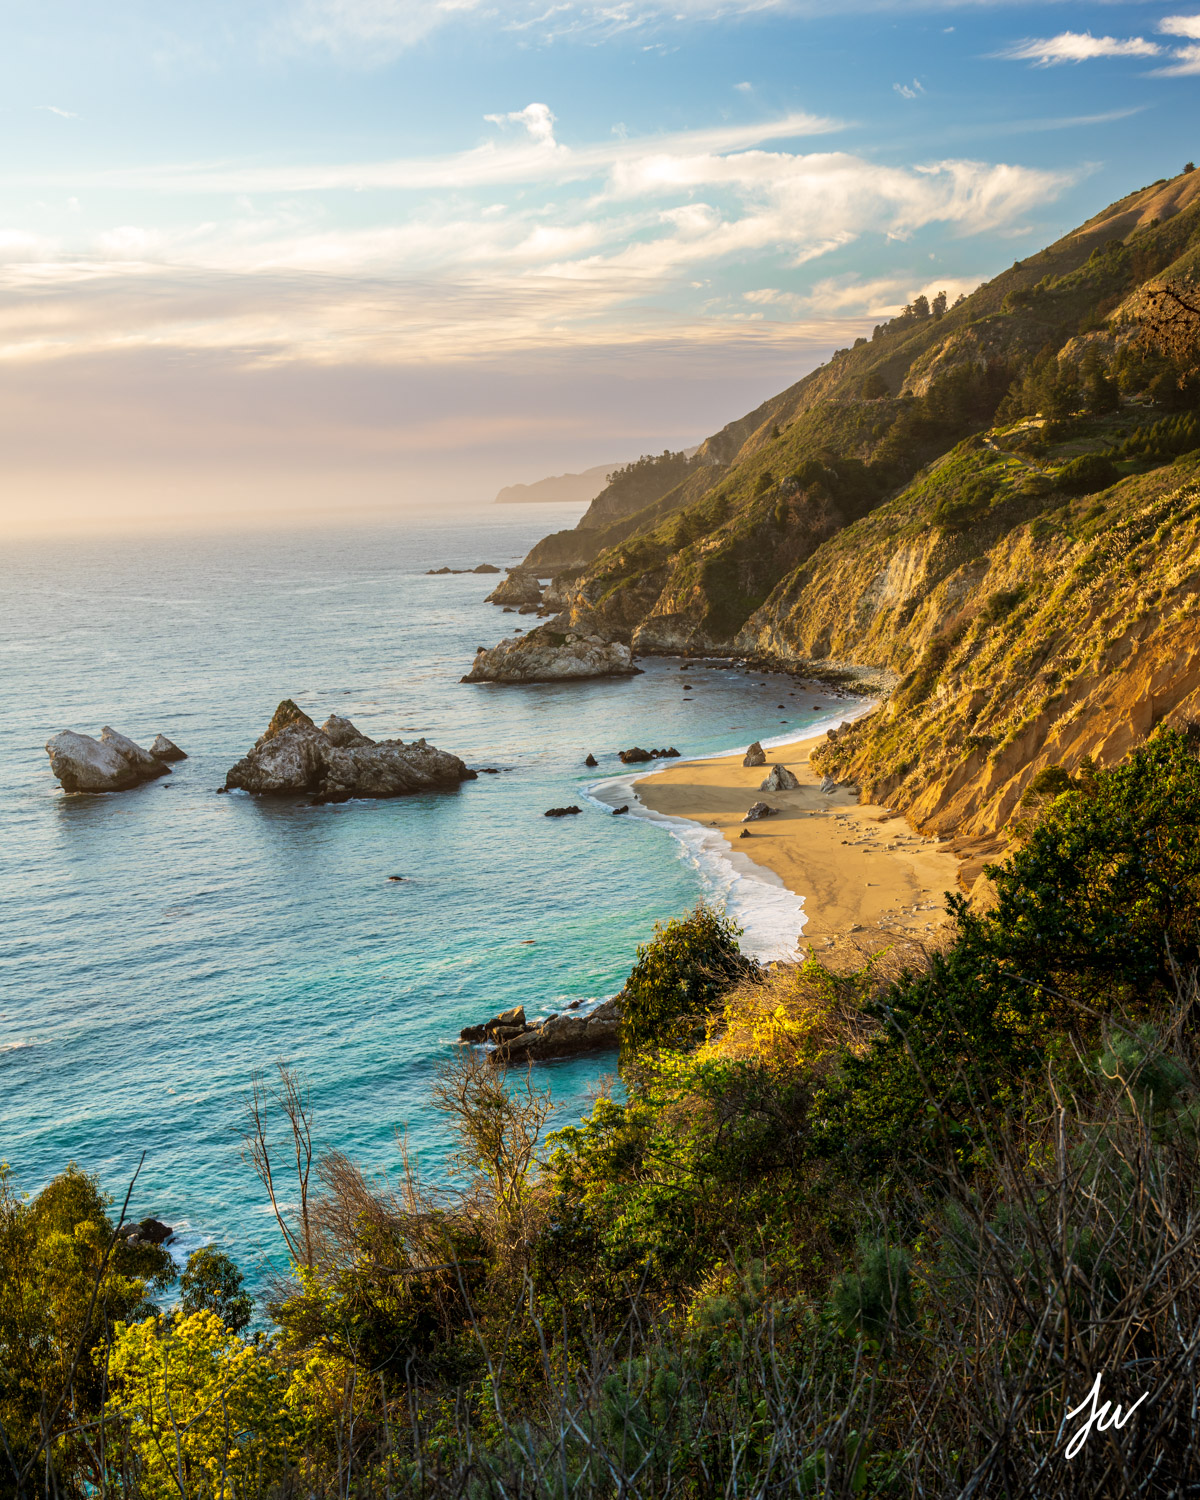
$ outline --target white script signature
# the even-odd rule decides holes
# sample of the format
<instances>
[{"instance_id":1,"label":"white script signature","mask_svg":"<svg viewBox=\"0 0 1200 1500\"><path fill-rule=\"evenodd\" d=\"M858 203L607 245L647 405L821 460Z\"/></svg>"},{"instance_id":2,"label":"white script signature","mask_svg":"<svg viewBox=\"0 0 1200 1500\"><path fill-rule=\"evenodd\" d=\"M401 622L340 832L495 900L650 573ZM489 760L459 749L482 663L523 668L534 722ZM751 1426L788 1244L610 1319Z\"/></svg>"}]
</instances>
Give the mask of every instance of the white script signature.
<instances>
[{"instance_id":1,"label":"white script signature","mask_svg":"<svg viewBox=\"0 0 1200 1500\"><path fill-rule=\"evenodd\" d=\"M1114 1427L1119 1430L1124 1427L1139 1405L1148 1398L1148 1392L1141 1395L1123 1415L1121 1405L1106 1401L1100 1404L1102 1374L1098 1373L1090 1392L1080 1405L1065 1413L1064 1424L1073 1418L1087 1412L1086 1420L1072 1438L1065 1451L1066 1458L1071 1459L1078 1453L1090 1435L1093 1427L1102 1432Z\"/></svg>"}]
</instances>

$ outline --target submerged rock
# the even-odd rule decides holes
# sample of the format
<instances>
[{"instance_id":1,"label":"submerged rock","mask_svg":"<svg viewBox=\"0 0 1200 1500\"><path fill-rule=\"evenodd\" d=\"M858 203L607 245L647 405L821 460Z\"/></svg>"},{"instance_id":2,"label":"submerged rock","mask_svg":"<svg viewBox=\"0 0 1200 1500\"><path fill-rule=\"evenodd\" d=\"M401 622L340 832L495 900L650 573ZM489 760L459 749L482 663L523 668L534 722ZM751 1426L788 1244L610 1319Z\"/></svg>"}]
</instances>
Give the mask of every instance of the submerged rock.
<instances>
[{"instance_id":1,"label":"submerged rock","mask_svg":"<svg viewBox=\"0 0 1200 1500\"><path fill-rule=\"evenodd\" d=\"M503 640L491 650L477 653L470 672L460 679L464 682L526 683L637 675L641 670L633 665L630 648L622 644L606 642L600 637L557 632L542 625L520 639L513 637Z\"/></svg>"},{"instance_id":2,"label":"submerged rock","mask_svg":"<svg viewBox=\"0 0 1200 1500\"><path fill-rule=\"evenodd\" d=\"M760 743L756 741L749 746L743 759L743 766L748 767L759 767L766 763L765 753Z\"/></svg>"},{"instance_id":3,"label":"submerged rock","mask_svg":"<svg viewBox=\"0 0 1200 1500\"><path fill-rule=\"evenodd\" d=\"M188 758L185 752L170 740L160 733L156 736L149 753L156 759L162 762L171 762L184 760Z\"/></svg>"},{"instance_id":4,"label":"submerged rock","mask_svg":"<svg viewBox=\"0 0 1200 1500\"><path fill-rule=\"evenodd\" d=\"M550 818L559 818L572 815L577 815L581 813L582 809L574 805L554 808L545 811L543 815Z\"/></svg>"},{"instance_id":5,"label":"submerged rock","mask_svg":"<svg viewBox=\"0 0 1200 1500\"><path fill-rule=\"evenodd\" d=\"M760 785L759 790L768 791L794 790L799 788L801 784L796 776L786 767L780 764L774 764L769 774Z\"/></svg>"},{"instance_id":6,"label":"submerged rock","mask_svg":"<svg viewBox=\"0 0 1200 1500\"><path fill-rule=\"evenodd\" d=\"M764 802L758 801L749 808L742 821L747 822L758 820L772 815L776 811Z\"/></svg>"},{"instance_id":7,"label":"submerged rock","mask_svg":"<svg viewBox=\"0 0 1200 1500\"><path fill-rule=\"evenodd\" d=\"M66 792L73 793L102 793L129 789L169 773L169 767L129 738L105 725L99 739L72 731L63 731L46 743L52 771Z\"/></svg>"},{"instance_id":8,"label":"submerged rock","mask_svg":"<svg viewBox=\"0 0 1200 1500\"><path fill-rule=\"evenodd\" d=\"M537 575L521 568L510 570L506 576L487 597L486 602L502 605L529 606L539 606L542 601L542 588Z\"/></svg>"},{"instance_id":9,"label":"submerged rock","mask_svg":"<svg viewBox=\"0 0 1200 1500\"><path fill-rule=\"evenodd\" d=\"M348 720L332 714L320 729L292 700L283 700L256 746L226 774L225 790L241 789L259 795L311 795L322 801L341 801L353 797L386 798L454 787L477 776L458 757L428 745L423 738L409 744L399 740L372 741Z\"/></svg>"}]
</instances>

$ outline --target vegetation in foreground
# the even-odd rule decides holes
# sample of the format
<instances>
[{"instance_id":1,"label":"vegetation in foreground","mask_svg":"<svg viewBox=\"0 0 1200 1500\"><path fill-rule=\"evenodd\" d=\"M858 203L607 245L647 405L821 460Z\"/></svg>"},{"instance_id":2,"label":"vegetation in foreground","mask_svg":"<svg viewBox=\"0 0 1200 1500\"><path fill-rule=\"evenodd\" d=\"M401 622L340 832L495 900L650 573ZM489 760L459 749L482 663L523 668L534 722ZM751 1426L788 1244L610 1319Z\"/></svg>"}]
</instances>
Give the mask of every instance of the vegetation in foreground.
<instances>
[{"instance_id":1,"label":"vegetation in foreground","mask_svg":"<svg viewBox=\"0 0 1200 1500\"><path fill-rule=\"evenodd\" d=\"M286 1068L254 1085L247 1151L275 1206L292 1271L270 1290L254 1333L236 1267L217 1251L192 1258L174 1311L153 1306L172 1276L163 1252L125 1242L100 1186L74 1166L30 1200L6 1176L0 1196L0 1426L5 1494L172 1497L641 1497L1186 1495L1200 1470L1200 1060L1195 1039L1200 943L1200 764L1187 734L1160 730L1117 769L1045 778L1027 807L1023 847L994 875L998 904L982 916L958 905L953 939L918 970L892 967L886 954L841 973L811 962L763 973L742 959L729 922L704 908L666 926L642 950L630 981L624 1103L606 1094L580 1124L540 1140L549 1105L531 1076L513 1080L472 1053L446 1071L435 1092L459 1139L457 1191L435 1191L404 1164L395 1180L372 1179L338 1152L321 1152L303 1083ZM1095 1382L1123 1411L1066 1455Z\"/></svg>"}]
</instances>

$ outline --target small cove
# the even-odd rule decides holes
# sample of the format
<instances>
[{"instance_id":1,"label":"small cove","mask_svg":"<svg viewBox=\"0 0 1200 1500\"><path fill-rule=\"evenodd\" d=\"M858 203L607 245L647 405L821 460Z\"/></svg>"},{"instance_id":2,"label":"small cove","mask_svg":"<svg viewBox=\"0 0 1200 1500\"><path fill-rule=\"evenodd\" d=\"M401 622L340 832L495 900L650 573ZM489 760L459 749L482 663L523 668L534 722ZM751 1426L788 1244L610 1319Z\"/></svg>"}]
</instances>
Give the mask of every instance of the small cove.
<instances>
[{"instance_id":1,"label":"small cove","mask_svg":"<svg viewBox=\"0 0 1200 1500\"><path fill-rule=\"evenodd\" d=\"M795 940L795 897L783 908L700 848L685 852L646 818L613 818L586 790L622 770L615 751L636 743L700 755L837 721L843 703L789 681L721 666L689 667L686 695L677 662L649 660L637 679L516 688L460 685L476 646L535 623L484 604L493 576L425 576L428 567L515 563L542 533L574 523L579 506L479 507L465 514L414 507L387 523L302 530L14 543L5 554L0 655L9 708L0 730L0 895L0 1132L18 1185L32 1191L72 1159L122 1191L143 1149L148 1154L131 1209L186 1228L185 1244L215 1236L255 1279L278 1252L276 1232L238 1147L241 1106L251 1074L283 1056L311 1077L319 1140L380 1171L397 1166L399 1130L424 1168L440 1174L448 1138L426 1101L430 1078L462 1026L518 1003L535 1015L614 992L654 925L707 895L728 900L760 953L783 953ZM284 695L320 719L337 711L374 737L423 735L476 765L502 768L452 794L322 807L214 795L227 767L251 745ZM161 729L190 753L168 779L116 797L63 798L50 775L43 742L65 726L95 734L106 722L146 743ZM562 1121L578 1115L597 1076L614 1066L609 1057L547 1065ZM585 807L580 818L545 820L545 808L574 801Z\"/></svg>"}]
</instances>

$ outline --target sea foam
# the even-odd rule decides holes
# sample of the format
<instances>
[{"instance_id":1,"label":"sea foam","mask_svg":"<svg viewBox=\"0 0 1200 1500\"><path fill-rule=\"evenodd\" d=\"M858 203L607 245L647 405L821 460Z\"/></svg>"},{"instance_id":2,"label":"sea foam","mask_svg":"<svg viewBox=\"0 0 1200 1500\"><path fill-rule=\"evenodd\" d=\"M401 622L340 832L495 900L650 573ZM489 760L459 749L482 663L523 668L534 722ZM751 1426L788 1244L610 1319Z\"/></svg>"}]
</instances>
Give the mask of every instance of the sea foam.
<instances>
[{"instance_id":1,"label":"sea foam","mask_svg":"<svg viewBox=\"0 0 1200 1500\"><path fill-rule=\"evenodd\" d=\"M695 871L708 901L724 910L743 929L742 948L749 955L764 962L796 959L806 918L805 898L791 891L778 875L730 846L722 831L691 820L660 814L641 803L634 790L635 783L670 769L672 762L667 761L589 784L581 794L592 804L610 809L628 804L630 815L659 825L678 842L683 858ZM863 716L877 706L873 700L855 700L844 712L816 721L806 729L803 739L813 738L838 725ZM746 753L748 744L688 759L702 761ZM795 730L784 735L759 741L766 750L797 741Z\"/></svg>"}]
</instances>

